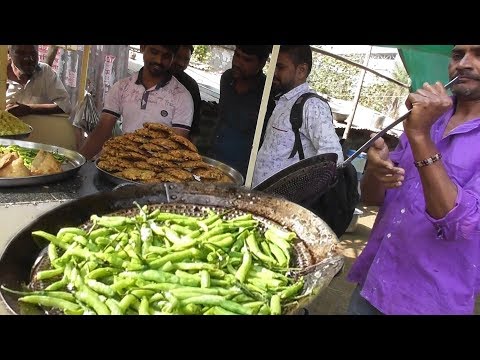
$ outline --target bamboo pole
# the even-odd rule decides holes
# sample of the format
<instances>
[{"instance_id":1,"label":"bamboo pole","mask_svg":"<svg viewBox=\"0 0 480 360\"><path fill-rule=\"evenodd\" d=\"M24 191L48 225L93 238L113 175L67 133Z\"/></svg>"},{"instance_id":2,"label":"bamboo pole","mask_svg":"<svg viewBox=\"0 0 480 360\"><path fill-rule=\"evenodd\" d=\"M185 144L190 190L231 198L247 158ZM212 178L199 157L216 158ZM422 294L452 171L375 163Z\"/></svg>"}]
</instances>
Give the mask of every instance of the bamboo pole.
<instances>
[{"instance_id":1,"label":"bamboo pole","mask_svg":"<svg viewBox=\"0 0 480 360\"><path fill-rule=\"evenodd\" d=\"M245 183L245 187L250 188L252 183L253 177L253 172L255 165L262 131L270 93L272 83L277 61L280 45L274 45L273 48L265 83L263 91L262 99L258 116L257 121L255 133L253 141L252 147Z\"/></svg>"},{"instance_id":2,"label":"bamboo pole","mask_svg":"<svg viewBox=\"0 0 480 360\"><path fill-rule=\"evenodd\" d=\"M362 70L359 81L354 98L353 102L354 104L351 112L347 120L347 124L345 130L343 134L342 139L347 139L350 130L353 122L354 117L359 101L361 92L363 85L364 79L366 72L366 70ZM368 64L371 54L372 50L372 46L370 46L368 52L366 53L366 57L364 61L365 68Z\"/></svg>"},{"instance_id":3,"label":"bamboo pole","mask_svg":"<svg viewBox=\"0 0 480 360\"><path fill-rule=\"evenodd\" d=\"M2 91L0 91L0 109L5 111L6 107L6 100L7 78L7 72L8 56L7 58L8 52L8 46L6 45L0 45L0 89L5 89Z\"/></svg>"},{"instance_id":4,"label":"bamboo pole","mask_svg":"<svg viewBox=\"0 0 480 360\"><path fill-rule=\"evenodd\" d=\"M84 45L82 60L82 64L81 71L79 87L77 97L77 103L79 103L84 99L88 72L88 66L90 50L91 46L89 45Z\"/></svg>"},{"instance_id":5,"label":"bamboo pole","mask_svg":"<svg viewBox=\"0 0 480 360\"><path fill-rule=\"evenodd\" d=\"M370 72L378 76L405 88L410 89L410 86L399 81L382 74L379 72L375 70L371 69L364 65L355 62L345 58L341 56L330 52L313 46L311 46L312 50L315 52L323 54L334 58L341 61Z\"/></svg>"}]
</instances>

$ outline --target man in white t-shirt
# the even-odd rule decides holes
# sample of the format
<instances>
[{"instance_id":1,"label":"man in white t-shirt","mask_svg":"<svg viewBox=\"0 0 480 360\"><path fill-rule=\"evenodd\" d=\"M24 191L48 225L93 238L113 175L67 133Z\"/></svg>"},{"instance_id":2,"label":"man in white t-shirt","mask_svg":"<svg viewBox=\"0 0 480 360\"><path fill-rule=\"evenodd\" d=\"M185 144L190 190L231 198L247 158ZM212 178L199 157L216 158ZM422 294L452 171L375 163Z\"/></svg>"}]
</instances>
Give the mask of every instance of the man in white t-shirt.
<instances>
[{"instance_id":1,"label":"man in white t-shirt","mask_svg":"<svg viewBox=\"0 0 480 360\"><path fill-rule=\"evenodd\" d=\"M179 45L141 45L140 49L143 53L144 66L138 72L127 78L121 80L114 84L105 97L105 101L99 123L79 151L88 159L94 157L101 149L105 141L111 136L113 128L118 118L122 117L122 130L124 134L142 127L144 122L158 122L172 127L173 131L182 136L188 137L192 121L194 109L192 97L188 91L176 78L171 75L170 68L175 54L178 49Z\"/></svg>"},{"instance_id":2,"label":"man in white t-shirt","mask_svg":"<svg viewBox=\"0 0 480 360\"><path fill-rule=\"evenodd\" d=\"M8 52L7 79L6 102L6 110L16 116L23 116L31 114L51 114L64 113L69 114L71 110L71 105L68 94L60 78L54 70L47 64L38 62L38 45L8 45Z\"/></svg>"}]
</instances>

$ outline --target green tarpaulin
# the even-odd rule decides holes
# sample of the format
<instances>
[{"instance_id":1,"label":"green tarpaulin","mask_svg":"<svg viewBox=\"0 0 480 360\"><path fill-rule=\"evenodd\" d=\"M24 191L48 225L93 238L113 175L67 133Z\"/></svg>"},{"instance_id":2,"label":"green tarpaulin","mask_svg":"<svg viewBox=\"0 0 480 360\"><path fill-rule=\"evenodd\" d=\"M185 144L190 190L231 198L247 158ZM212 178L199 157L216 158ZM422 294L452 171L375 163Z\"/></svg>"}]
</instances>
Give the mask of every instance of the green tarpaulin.
<instances>
[{"instance_id":1,"label":"green tarpaulin","mask_svg":"<svg viewBox=\"0 0 480 360\"><path fill-rule=\"evenodd\" d=\"M448 80L448 65L453 45L388 45L388 47L396 47L403 62L406 70L409 75L412 82L411 86L411 90L415 91L422 86L424 82L432 83L438 81L440 81L445 84Z\"/></svg>"}]
</instances>

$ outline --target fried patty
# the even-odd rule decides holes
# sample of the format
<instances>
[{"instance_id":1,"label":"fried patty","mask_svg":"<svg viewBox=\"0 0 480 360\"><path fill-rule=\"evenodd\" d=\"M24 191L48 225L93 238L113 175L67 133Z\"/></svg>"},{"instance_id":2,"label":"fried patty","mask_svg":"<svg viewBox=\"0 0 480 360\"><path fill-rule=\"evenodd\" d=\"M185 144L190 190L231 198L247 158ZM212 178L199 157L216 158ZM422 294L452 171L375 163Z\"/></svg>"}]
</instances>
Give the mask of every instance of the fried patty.
<instances>
[{"instance_id":1,"label":"fried patty","mask_svg":"<svg viewBox=\"0 0 480 360\"><path fill-rule=\"evenodd\" d=\"M198 152L198 150L194 144L186 138L177 134L171 134L169 138L171 140L182 145L185 148L191 151L199 153Z\"/></svg>"},{"instance_id":2,"label":"fried patty","mask_svg":"<svg viewBox=\"0 0 480 360\"><path fill-rule=\"evenodd\" d=\"M168 153L178 159L177 161L183 161L194 160L198 161L203 159L202 158L198 153L188 150L172 150Z\"/></svg>"}]
</instances>

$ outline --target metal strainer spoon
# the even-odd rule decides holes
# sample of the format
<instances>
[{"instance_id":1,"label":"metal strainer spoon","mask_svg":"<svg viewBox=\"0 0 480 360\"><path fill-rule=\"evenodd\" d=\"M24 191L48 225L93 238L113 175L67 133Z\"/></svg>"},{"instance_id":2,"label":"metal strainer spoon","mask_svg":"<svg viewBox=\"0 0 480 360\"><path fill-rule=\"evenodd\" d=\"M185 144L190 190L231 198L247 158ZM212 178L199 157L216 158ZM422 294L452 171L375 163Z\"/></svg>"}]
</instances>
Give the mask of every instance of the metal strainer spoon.
<instances>
[{"instance_id":1,"label":"metal strainer spoon","mask_svg":"<svg viewBox=\"0 0 480 360\"><path fill-rule=\"evenodd\" d=\"M370 147L377 139L381 137L390 130L398 124L405 120L409 116L411 109L403 115L386 127L379 132L365 143L349 157L342 163L338 165L342 167L351 162L356 158L366 149ZM455 77L443 86L445 87L443 88L448 89L458 80L458 76Z\"/></svg>"}]
</instances>

